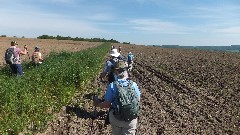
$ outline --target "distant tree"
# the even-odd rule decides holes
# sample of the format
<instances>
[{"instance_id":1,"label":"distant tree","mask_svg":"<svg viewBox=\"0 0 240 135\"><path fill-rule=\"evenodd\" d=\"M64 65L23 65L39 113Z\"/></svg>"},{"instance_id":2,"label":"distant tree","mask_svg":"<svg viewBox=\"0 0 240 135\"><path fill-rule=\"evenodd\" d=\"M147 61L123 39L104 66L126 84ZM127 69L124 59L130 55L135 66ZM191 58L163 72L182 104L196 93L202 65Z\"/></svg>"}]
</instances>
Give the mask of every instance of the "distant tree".
<instances>
[{"instance_id":1,"label":"distant tree","mask_svg":"<svg viewBox=\"0 0 240 135\"><path fill-rule=\"evenodd\" d=\"M1 35L1 37L8 37L5 35Z\"/></svg>"},{"instance_id":2,"label":"distant tree","mask_svg":"<svg viewBox=\"0 0 240 135\"><path fill-rule=\"evenodd\" d=\"M69 40L78 41L82 41L97 42L109 42L116 43L120 43L119 41L112 39L111 40L107 40L103 38L104 39L98 38L89 38L91 39L87 38L83 38L79 37L81 38L77 37L73 38L69 36L67 37L65 37L58 35L55 37L53 36L44 35L36 37L39 39L50 39L65 40ZM130 45L130 42L129 43Z\"/></svg>"},{"instance_id":3,"label":"distant tree","mask_svg":"<svg viewBox=\"0 0 240 135\"><path fill-rule=\"evenodd\" d=\"M130 42L123 42L123 44L130 44Z\"/></svg>"}]
</instances>

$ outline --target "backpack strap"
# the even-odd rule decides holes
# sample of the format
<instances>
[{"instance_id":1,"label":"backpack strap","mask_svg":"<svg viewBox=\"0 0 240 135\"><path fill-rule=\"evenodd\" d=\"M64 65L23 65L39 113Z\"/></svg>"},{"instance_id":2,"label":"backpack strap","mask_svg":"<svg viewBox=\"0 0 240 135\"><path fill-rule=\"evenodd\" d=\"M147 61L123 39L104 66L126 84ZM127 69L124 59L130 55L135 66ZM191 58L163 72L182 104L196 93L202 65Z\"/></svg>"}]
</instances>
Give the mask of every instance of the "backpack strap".
<instances>
[{"instance_id":1,"label":"backpack strap","mask_svg":"<svg viewBox=\"0 0 240 135\"><path fill-rule=\"evenodd\" d=\"M133 83L133 81L131 80L127 81L129 82L129 85L127 86L132 87Z\"/></svg>"},{"instance_id":2,"label":"backpack strap","mask_svg":"<svg viewBox=\"0 0 240 135\"><path fill-rule=\"evenodd\" d=\"M114 81L114 85L115 84L117 88L117 93L118 91L118 90L120 87L120 85L118 81Z\"/></svg>"},{"instance_id":3,"label":"backpack strap","mask_svg":"<svg viewBox=\"0 0 240 135\"><path fill-rule=\"evenodd\" d=\"M129 82L128 87L129 88L131 88L133 84L133 81L131 80L126 80ZM121 87L118 81L114 81L115 86L116 84L116 86L118 90L120 86Z\"/></svg>"}]
</instances>

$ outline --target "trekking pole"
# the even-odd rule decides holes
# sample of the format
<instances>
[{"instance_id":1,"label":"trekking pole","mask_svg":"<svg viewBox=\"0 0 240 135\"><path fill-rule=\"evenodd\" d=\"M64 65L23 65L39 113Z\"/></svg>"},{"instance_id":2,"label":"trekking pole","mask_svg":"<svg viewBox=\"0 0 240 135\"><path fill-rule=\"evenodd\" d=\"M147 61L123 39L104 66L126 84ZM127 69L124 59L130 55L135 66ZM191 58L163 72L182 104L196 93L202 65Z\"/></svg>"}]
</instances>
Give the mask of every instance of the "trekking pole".
<instances>
[{"instance_id":1,"label":"trekking pole","mask_svg":"<svg viewBox=\"0 0 240 135\"><path fill-rule=\"evenodd\" d=\"M92 135L93 134L94 122L93 124L94 121L97 117L97 111L96 106L94 106L93 117L92 118L91 129L91 133L90 134ZM100 83L99 82L98 87L97 93L94 93L93 100L93 101L98 100L99 100L98 97L98 96L101 91L100 87Z\"/></svg>"},{"instance_id":2,"label":"trekking pole","mask_svg":"<svg viewBox=\"0 0 240 135\"><path fill-rule=\"evenodd\" d=\"M96 92L93 98L93 100L97 98L98 100L98 96L100 93L101 91L100 84L99 82L98 87L97 94ZM93 117L96 118L97 116L96 106L94 106L94 108Z\"/></svg>"}]
</instances>

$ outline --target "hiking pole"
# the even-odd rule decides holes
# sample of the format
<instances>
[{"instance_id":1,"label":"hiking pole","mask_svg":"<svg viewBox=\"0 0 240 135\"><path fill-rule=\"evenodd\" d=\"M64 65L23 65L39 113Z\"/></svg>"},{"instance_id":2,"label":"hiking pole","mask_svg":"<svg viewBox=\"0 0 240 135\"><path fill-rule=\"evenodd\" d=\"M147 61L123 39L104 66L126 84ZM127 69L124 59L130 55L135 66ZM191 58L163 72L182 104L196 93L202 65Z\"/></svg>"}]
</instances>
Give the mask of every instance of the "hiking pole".
<instances>
[{"instance_id":1,"label":"hiking pole","mask_svg":"<svg viewBox=\"0 0 240 135\"><path fill-rule=\"evenodd\" d=\"M92 118L92 122L90 128L91 126L90 131L90 135L93 135L94 123L94 119L97 118L97 112L96 114L97 109L96 111L96 106L94 106L94 109ZM93 97L93 101L98 100L98 98L95 94Z\"/></svg>"},{"instance_id":2,"label":"hiking pole","mask_svg":"<svg viewBox=\"0 0 240 135\"><path fill-rule=\"evenodd\" d=\"M100 93L101 91L100 84L99 82L98 87L97 94L96 92L93 98L94 101L98 100L99 102L98 96ZM93 119L97 118L97 113L96 106L94 106L93 118L95 118Z\"/></svg>"},{"instance_id":3,"label":"hiking pole","mask_svg":"<svg viewBox=\"0 0 240 135\"><path fill-rule=\"evenodd\" d=\"M93 121L94 123L94 121L97 117L97 110L95 105L94 108L93 114L92 118L91 129L90 133L91 132L90 134L92 135L94 126ZM100 88L100 84L99 83L97 93L94 93L93 100L93 101L97 101L95 100L99 101L98 96L101 90Z\"/></svg>"}]
</instances>

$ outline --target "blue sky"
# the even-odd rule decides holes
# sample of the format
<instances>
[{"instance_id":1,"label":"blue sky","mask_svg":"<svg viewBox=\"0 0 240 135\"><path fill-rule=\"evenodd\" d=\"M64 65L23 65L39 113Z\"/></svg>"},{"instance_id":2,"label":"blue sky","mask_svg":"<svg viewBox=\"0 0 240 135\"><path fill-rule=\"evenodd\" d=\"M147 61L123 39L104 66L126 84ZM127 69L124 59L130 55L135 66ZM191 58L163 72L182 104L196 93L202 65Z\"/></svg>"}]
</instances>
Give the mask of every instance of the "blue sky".
<instances>
[{"instance_id":1,"label":"blue sky","mask_svg":"<svg viewBox=\"0 0 240 135\"><path fill-rule=\"evenodd\" d=\"M114 39L121 42L128 42L141 45L166 45L166 44L199 46L204 45L240 45L240 0L0 0L0 35L35 38L44 34L55 36L57 35L64 36L90 38L97 38Z\"/></svg>"}]
</instances>

